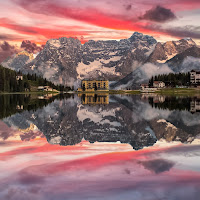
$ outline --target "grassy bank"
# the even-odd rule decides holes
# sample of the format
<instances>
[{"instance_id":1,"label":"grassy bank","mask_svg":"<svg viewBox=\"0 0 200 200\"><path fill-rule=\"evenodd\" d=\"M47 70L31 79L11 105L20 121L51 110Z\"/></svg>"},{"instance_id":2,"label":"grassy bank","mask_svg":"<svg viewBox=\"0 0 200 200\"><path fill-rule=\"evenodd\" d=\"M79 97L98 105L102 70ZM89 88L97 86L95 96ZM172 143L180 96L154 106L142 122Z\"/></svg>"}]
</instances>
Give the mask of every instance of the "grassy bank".
<instances>
[{"instance_id":1,"label":"grassy bank","mask_svg":"<svg viewBox=\"0 0 200 200\"><path fill-rule=\"evenodd\" d=\"M181 95L192 96L200 95L200 89L194 88L172 88L168 89L162 89L155 92L155 93L163 95L172 95L177 96Z\"/></svg>"},{"instance_id":2,"label":"grassy bank","mask_svg":"<svg viewBox=\"0 0 200 200\"><path fill-rule=\"evenodd\" d=\"M41 95L54 94L58 94L61 92L54 92L56 91L52 92L46 92L36 91L33 91L29 92L9 92L11 93L7 92L0 92L0 95L5 95L16 94L20 94L18 95L23 94L27 94L30 95L28 94L35 95L33 94L37 95Z\"/></svg>"}]
</instances>

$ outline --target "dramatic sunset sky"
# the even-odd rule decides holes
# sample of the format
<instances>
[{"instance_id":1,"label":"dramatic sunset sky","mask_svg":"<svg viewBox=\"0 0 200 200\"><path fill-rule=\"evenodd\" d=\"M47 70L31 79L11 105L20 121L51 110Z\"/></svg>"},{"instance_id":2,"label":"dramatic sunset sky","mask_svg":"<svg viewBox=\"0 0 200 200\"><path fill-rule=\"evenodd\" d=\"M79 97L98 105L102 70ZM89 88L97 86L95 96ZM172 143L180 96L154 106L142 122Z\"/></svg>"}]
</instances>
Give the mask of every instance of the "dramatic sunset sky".
<instances>
[{"instance_id":1,"label":"dramatic sunset sky","mask_svg":"<svg viewBox=\"0 0 200 200\"><path fill-rule=\"evenodd\" d=\"M38 44L45 44L47 40L51 38L68 37L76 37L82 40L82 42L92 39L96 40L101 39L105 40L110 39L120 39L130 37L135 31L154 36L159 41L163 42L169 40L176 40L180 38L189 37L193 38L200 45L200 28L199 24L200 14L200 0L194 0L115 0L42 0L0 0L0 42L7 41L14 44L19 44L23 40L29 40Z\"/></svg>"}]
</instances>

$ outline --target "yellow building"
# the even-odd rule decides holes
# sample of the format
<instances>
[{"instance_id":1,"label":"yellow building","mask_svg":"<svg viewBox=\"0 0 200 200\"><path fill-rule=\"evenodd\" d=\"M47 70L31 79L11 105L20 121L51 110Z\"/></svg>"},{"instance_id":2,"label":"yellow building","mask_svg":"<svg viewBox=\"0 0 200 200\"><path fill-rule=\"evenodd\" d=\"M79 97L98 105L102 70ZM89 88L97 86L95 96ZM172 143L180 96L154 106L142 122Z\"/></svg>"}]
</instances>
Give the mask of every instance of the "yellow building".
<instances>
[{"instance_id":1,"label":"yellow building","mask_svg":"<svg viewBox=\"0 0 200 200\"><path fill-rule=\"evenodd\" d=\"M87 93L85 94L81 94L80 96L82 100L82 104L98 105L103 104L109 104L109 94L107 93L101 93L103 94L99 93L98 94L92 93Z\"/></svg>"},{"instance_id":2,"label":"yellow building","mask_svg":"<svg viewBox=\"0 0 200 200\"><path fill-rule=\"evenodd\" d=\"M85 91L89 92L100 91L108 91L109 89L109 81L107 80L82 80L81 86L82 87L77 90L80 91Z\"/></svg>"}]
</instances>

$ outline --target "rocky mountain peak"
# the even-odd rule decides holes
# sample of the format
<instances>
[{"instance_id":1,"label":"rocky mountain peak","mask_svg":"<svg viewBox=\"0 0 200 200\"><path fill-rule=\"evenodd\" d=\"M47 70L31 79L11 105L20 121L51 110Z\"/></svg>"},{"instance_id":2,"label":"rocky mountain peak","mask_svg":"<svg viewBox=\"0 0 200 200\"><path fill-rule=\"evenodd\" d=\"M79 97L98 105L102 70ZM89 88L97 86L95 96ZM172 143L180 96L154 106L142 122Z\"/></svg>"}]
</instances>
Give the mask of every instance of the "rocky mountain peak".
<instances>
[{"instance_id":1,"label":"rocky mountain peak","mask_svg":"<svg viewBox=\"0 0 200 200\"><path fill-rule=\"evenodd\" d=\"M52 39L48 40L45 46L45 48L56 48L56 49L64 47L79 47L81 46L81 42L77 39L73 38L69 38L63 37L62 38L56 39Z\"/></svg>"},{"instance_id":2,"label":"rocky mountain peak","mask_svg":"<svg viewBox=\"0 0 200 200\"><path fill-rule=\"evenodd\" d=\"M150 46L151 45L158 43L157 42L152 36L141 34L143 33L134 32L133 35L128 39L132 42L135 42L139 40L148 42Z\"/></svg>"},{"instance_id":3,"label":"rocky mountain peak","mask_svg":"<svg viewBox=\"0 0 200 200\"><path fill-rule=\"evenodd\" d=\"M185 41L188 41L186 42L193 45L197 45L196 44L193 40L192 38L184 38Z\"/></svg>"},{"instance_id":4,"label":"rocky mountain peak","mask_svg":"<svg viewBox=\"0 0 200 200\"><path fill-rule=\"evenodd\" d=\"M176 41L168 41L162 44L158 42L156 45L155 49L147 60L147 62L156 63L164 63L176 56L176 55L181 53L190 48L196 46L196 43L190 38L191 39L187 38L189 39L183 39Z\"/></svg>"}]
</instances>

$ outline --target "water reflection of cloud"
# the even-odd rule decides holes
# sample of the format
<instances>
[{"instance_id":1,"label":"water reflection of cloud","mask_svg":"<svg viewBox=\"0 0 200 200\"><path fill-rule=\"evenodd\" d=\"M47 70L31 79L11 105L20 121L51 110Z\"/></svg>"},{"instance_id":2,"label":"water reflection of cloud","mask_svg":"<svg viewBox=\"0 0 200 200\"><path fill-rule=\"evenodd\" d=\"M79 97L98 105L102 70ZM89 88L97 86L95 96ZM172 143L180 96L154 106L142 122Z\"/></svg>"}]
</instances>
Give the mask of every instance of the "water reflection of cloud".
<instances>
[{"instance_id":1,"label":"water reflection of cloud","mask_svg":"<svg viewBox=\"0 0 200 200\"><path fill-rule=\"evenodd\" d=\"M172 112L168 110L161 110L153 108L148 104L146 103L141 102L137 102L138 106L139 110L138 108L140 114L142 118L148 121L152 120L156 118L160 118L167 119L170 115Z\"/></svg>"},{"instance_id":2,"label":"water reflection of cloud","mask_svg":"<svg viewBox=\"0 0 200 200\"><path fill-rule=\"evenodd\" d=\"M71 200L88 199L108 200L115 199L140 199L144 200L167 199L194 199L198 197L199 193L198 187L200 183L200 173L197 171L192 171L185 163L180 161L184 159L187 162L186 154L195 155L200 146L196 145L171 145L167 143L153 147L146 148L139 151L130 151L129 145L116 144L112 144L110 149L108 144L101 144L97 143L91 144L87 142L71 147L63 147L56 145L46 144L45 140L36 140L25 144L26 146L19 147L15 145L10 149L5 151L1 150L1 157L7 158L5 162L1 162L0 170L5 172L0 181L0 199L22 200L33 199L47 200L52 199L62 200L67 198ZM176 153L182 156L174 162L169 158ZM184 170L177 167L176 162L186 167ZM12 155L16 155L14 160ZM197 160L197 157L192 158Z\"/></svg>"},{"instance_id":3,"label":"water reflection of cloud","mask_svg":"<svg viewBox=\"0 0 200 200\"><path fill-rule=\"evenodd\" d=\"M174 163L170 161L162 159L154 159L156 160L141 161L140 163L147 169L154 172L154 173L158 174L163 172L168 171L174 166Z\"/></svg>"},{"instance_id":4,"label":"water reflection of cloud","mask_svg":"<svg viewBox=\"0 0 200 200\"><path fill-rule=\"evenodd\" d=\"M35 174L32 174L32 172L26 173L28 172L22 171L17 175L17 182L20 184L25 185L32 184L30 185L39 184L44 184L45 180L45 178L46 177Z\"/></svg>"}]
</instances>

